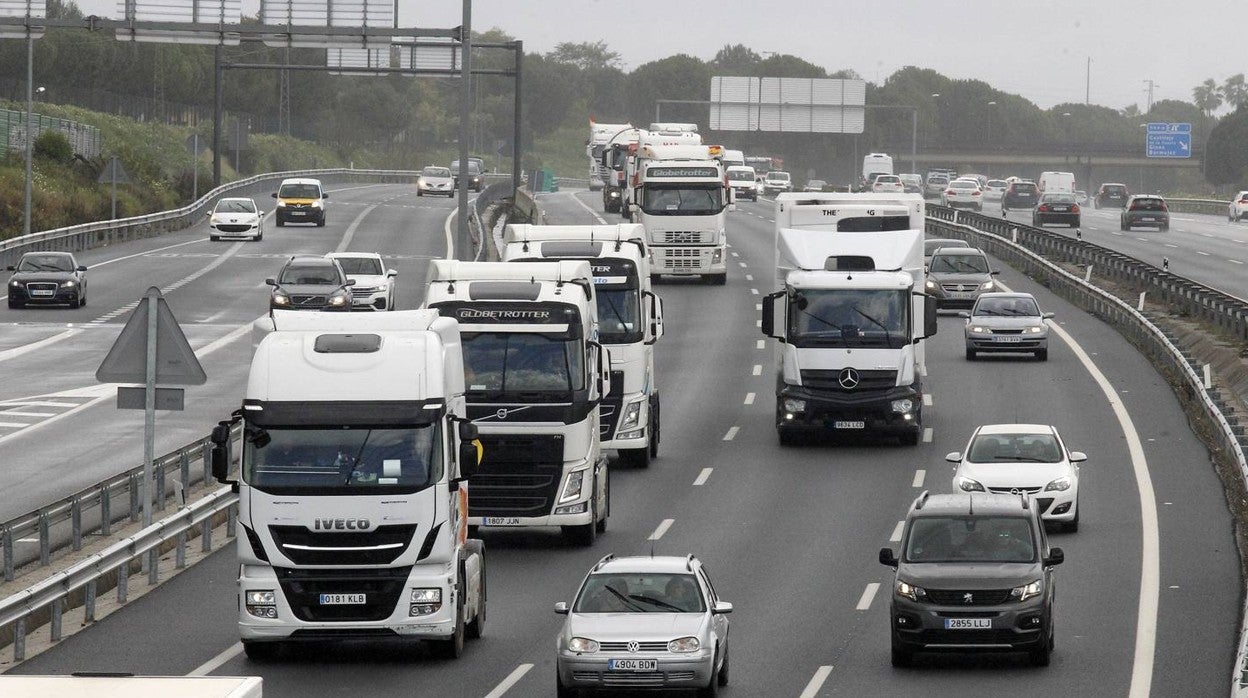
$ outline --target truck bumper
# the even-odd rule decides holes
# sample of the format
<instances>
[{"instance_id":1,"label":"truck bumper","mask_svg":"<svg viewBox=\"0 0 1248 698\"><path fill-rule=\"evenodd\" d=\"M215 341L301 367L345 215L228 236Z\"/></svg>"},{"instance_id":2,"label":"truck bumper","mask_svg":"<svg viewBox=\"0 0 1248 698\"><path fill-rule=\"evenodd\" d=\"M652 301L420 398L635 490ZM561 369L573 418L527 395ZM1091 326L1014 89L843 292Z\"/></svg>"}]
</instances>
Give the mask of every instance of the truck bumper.
<instances>
[{"instance_id":1,"label":"truck bumper","mask_svg":"<svg viewBox=\"0 0 1248 698\"><path fill-rule=\"evenodd\" d=\"M694 275L721 275L727 272L725 245L701 246L663 246L653 245L651 274Z\"/></svg>"},{"instance_id":2,"label":"truck bumper","mask_svg":"<svg viewBox=\"0 0 1248 698\"><path fill-rule=\"evenodd\" d=\"M784 384L777 393L776 424L778 430L815 430L851 433L867 431L897 433L910 433L921 428L921 393L913 386L897 386L884 391L833 393L814 391L804 387Z\"/></svg>"}]
</instances>

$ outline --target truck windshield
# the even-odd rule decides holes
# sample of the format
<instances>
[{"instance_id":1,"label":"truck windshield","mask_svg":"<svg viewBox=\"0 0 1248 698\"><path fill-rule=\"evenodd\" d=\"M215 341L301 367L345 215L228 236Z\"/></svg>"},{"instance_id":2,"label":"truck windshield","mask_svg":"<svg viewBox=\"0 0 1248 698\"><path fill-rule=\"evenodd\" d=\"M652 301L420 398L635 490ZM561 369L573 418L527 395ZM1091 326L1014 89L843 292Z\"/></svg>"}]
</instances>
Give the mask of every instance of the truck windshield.
<instances>
[{"instance_id":1,"label":"truck windshield","mask_svg":"<svg viewBox=\"0 0 1248 698\"><path fill-rule=\"evenodd\" d=\"M542 392L560 396L586 388L580 340L553 339L536 333L464 333L463 338L466 389L470 392L505 393L528 392Z\"/></svg>"},{"instance_id":2,"label":"truck windshield","mask_svg":"<svg viewBox=\"0 0 1248 698\"><path fill-rule=\"evenodd\" d=\"M900 348L909 343L909 295L907 291L842 289L814 290L796 290L789 297L789 341L797 347L877 347Z\"/></svg>"},{"instance_id":3,"label":"truck windshield","mask_svg":"<svg viewBox=\"0 0 1248 698\"><path fill-rule=\"evenodd\" d=\"M413 492L433 484L441 477L440 427L436 424L414 427L395 427L379 428L334 426L249 428L248 437L244 439L243 478L251 486L275 494L297 494L318 495Z\"/></svg>"},{"instance_id":4,"label":"truck windshield","mask_svg":"<svg viewBox=\"0 0 1248 698\"><path fill-rule=\"evenodd\" d=\"M601 286L595 289L600 327L600 341L605 344L622 344L642 341L642 332L639 320L640 308L640 295L637 288L613 290L605 289Z\"/></svg>"},{"instance_id":5,"label":"truck windshield","mask_svg":"<svg viewBox=\"0 0 1248 698\"><path fill-rule=\"evenodd\" d=\"M644 188L641 206L644 212L651 215L711 215L720 213L723 209L722 190L719 184L710 183L706 184L684 184L648 185Z\"/></svg>"}]
</instances>

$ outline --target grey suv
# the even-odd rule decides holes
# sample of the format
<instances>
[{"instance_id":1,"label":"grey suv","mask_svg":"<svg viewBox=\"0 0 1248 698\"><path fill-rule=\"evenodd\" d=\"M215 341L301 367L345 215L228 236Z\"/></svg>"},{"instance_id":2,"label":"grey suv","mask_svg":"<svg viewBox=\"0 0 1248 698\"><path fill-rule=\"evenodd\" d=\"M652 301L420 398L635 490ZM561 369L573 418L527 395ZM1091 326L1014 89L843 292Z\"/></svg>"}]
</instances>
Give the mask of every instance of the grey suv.
<instances>
[{"instance_id":1,"label":"grey suv","mask_svg":"<svg viewBox=\"0 0 1248 698\"><path fill-rule=\"evenodd\" d=\"M265 283L272 288L269 309L305 310L350 310L352 306L352 295L350 287L355 283L355 279L348 279L336 260L324 257L295 255L290 258L276 278L266 278Z\"/></svg>"},{"instance_id":2,"label":"grey suv","mask_svg":"<svg viewBox=\"0 0 1248 698\"><path fill-rule=\"evenodd\" d=\"M1055 594L1052 568L1065 560L1061 548L1050 548L1037 510L1027 496L979 493L930 495L926 491L916 499L906 517L899 559L891 548L880 549L879 562L897 569L889 608L892 666L907 667L916 651L1004 651L1027 652L1033 665L1048 666L1054 644L1053 605Z\"/></svg>"},{"instance_id":3,"label":"grey suv","mask_svg":"<svg viewBox=\"0 0 1248 698\"><path fill-rule=\"evenodd\" d=\"M981 250L967 247L941 247L933 255L927 265L926 293L936 298L938 309L952 308L967 309L972 307L981 294L997 290L993 277L999 273L990 269L987 257Z\"/></svg>"}]
</instances>

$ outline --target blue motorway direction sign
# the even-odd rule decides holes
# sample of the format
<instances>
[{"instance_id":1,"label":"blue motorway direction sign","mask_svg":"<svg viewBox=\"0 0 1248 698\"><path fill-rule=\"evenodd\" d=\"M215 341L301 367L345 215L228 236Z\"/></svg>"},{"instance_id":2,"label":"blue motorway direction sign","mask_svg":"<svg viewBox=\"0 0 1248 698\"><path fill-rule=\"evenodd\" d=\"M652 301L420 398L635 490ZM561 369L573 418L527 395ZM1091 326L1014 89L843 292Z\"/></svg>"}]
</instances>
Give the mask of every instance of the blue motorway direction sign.
<instances>
[{"instance_id":1,"label":"blue motorway direction sign","mask_svg":"<svg viewBox=\"0 0 1248 698\"><path fill-rule=\"evenodd\" d=\"M1174 123L1155 122L1147 124L1146 139L1146 158L1191 158L1191 135L1192 129L1190 123Z\"/></svg>"}]
</instances>

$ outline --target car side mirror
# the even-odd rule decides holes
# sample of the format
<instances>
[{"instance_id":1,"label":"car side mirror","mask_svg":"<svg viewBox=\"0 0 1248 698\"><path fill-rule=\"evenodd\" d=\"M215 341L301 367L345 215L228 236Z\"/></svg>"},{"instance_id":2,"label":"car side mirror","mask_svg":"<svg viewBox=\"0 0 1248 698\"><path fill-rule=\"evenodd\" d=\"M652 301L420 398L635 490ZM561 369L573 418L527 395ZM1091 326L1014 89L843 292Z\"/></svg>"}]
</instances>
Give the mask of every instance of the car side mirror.
<instances>
[{"instance_id":1,"label":"car side mirror","mask_svg":"<svg viewBox=\"0 0 1248 698\"><path fill-rule=\"evenodd\" d=\"M86 272L88 269L88 267L84 265L79 265L76 269L77 272Z\"/></svg>"},{"instance_id":2,"label":"car side mirror","mask_svg":"<svg viewBox=\"0 0 1248 698\"><path fill-rule=\"evenodd\" d=\"M1062 549L1054 546L1050 551L1049 555L1043 562L1046 567L1056 566L1062 564L1064 561L1064 553Z\"/></svg>"},{"instance_id":3,"label":"car side mirror","mask_svg":"<svg viewBox=\"0 0 1248 698\"><path fill-rule=\"evenodd\" d=\"M278 194L275 192L273 193L271 193L271 197L275 199L278 198Z\"/></svg>"},{"instance_id":4,"label":"car side mirror","mask_svg":"<svg viewBox=\"0 0 1248 698\"><path fill-rule=\"evenodd\" d=\"M1051 319L1055 317L1055 313L1051 312L1045 312L1041 314L1042 319Z\"/></svg>"},{"instance_id":5,"label":"car side mirror","mask_svg":"<svg viewBox=\"0 0 1248 698\"><path fill-rule=\"evenodd\" d=\"M322 199L326 199L329 198L329 193L322 193L321 197Z\"/></svg>"},{"instance_id":6,"label":"car side mirror","mask_svg":"<svg viewBox=\"0 0 1248 698\"><path fill-rule=\"evenodd\" d=\"M460 441L458 457L461 477L465 478L469 478L476 474L482 454L475 440L473 441Z\"/></svg>"},{"instance_id":7,"label":"car side mirror","mask_svg":"<svg viewBox=\"0 0 1248 698\"><path fill-rule=\"evenodd\" d=\"M12 265L10 265L6 267L7 271L16 271L16 267Z\"/></svg>"},{"instance_id":8,"label":"car side mirror","mask_svg":"<svg viewBox=\"0 0 1248 698\"><path fill-rule=\"evenodd\" d=\"M386 271L386 275L388 278L392 278L396 277L398 273L397 270L391 269Z\"/></svg>"},{"instance_id":9,"label":"car side mirror","mask_svg":"<svg viewBox=\"0 0 1248 698\"><path fill-rule=\"evenodd\" d=\"M267 285L276 287L277 283L275 279L273 278L266 278L264 282Z\"/></svg>"},{"instance_id":10,"label":"car side mirror","mask_svg":"<svg viewBox=\"0 0 1248 698\"><path fill-rule=\"evenodd\" d=\"M734 607L732 603L721 601L714 602L712 609L712 614L721 615L732 613Z\"/></svg>"},{"instance_id":11,"label":"car side mirror","mask_svg":"<svg viewBox=\"0 0 1248 698\"><path fill-rule=\"evenodd\" d=\"M958 317L963 318L969 319L971 314L967 311L960 311L957 313Z\"/></svg>"},{"instance_id":12,"label":"car side mirror","mask_svg":"<svg viewBox=\"0 0 1248 698\"><path fill-rule=\"evenodd\" d=\"M996 276L1000 274L1000 271L998 270L993 270L995 271L991 271L990 274L992 276Z\"/></svg>"},{"instance_id":13,"label":"car side mirror","mask_svg":"<svg viewBox=\"0 0 1248 698\"><path fill-rule=\"evenodd\" d=\"M557 602L554 606L554 613L561 615L567 615L569 612L569 607L567 602Z\"/></svg>"},{"instance_id":14,"label":"car side mirror","mask_svg":"<svg viewBox=\"0 0 1248 698\"><path fill-rule=\"evenodd\" d=\"M1070 453L1069 459L1071 463L1076 463L1083 462L1087 461L1087 455L1082 452L1075 451Z\"/></svg>"},{"instance_id":15,"label":"car side mirror","mask_svg":"<svg viewBox=\"0 0 1248 698\"><path fill-rule=\"evenodd\" d=\"M259 218L263 218L266 214L266 212L259 210L258 209L256 213Z\"/></svg>"},{"instance_id":16,"label":"car side mirror","mask_svg":"<svg viewBox=\"0 0 1248 698\"><path fill-rule=\"evenodd\" d=\"M945 455L945 459L947 462L954 463L960 463L962 460L962 454L959 452L951 452Z\"/></svg>"},{"instance_id":17,"label":"car side mirror","mask_svg":"<svg viewBox=\"0 0 1248 698\"><path fill-rule=\"evenodd\" d=\"M896 568L899 563L892 548L884 547L879 552L879 562L884 565Z\"/></svg>"},{"instance_id":18,"label":"car side mirror","mask_svg":"<svg viewBox=\"0 0 1248 698\"><path fill-rule=\"evenodd\" d=\"M347 279L344 284L344 286L352 286L356 284L356 280L354 279Z\"/></svg>"}]
</instances>

